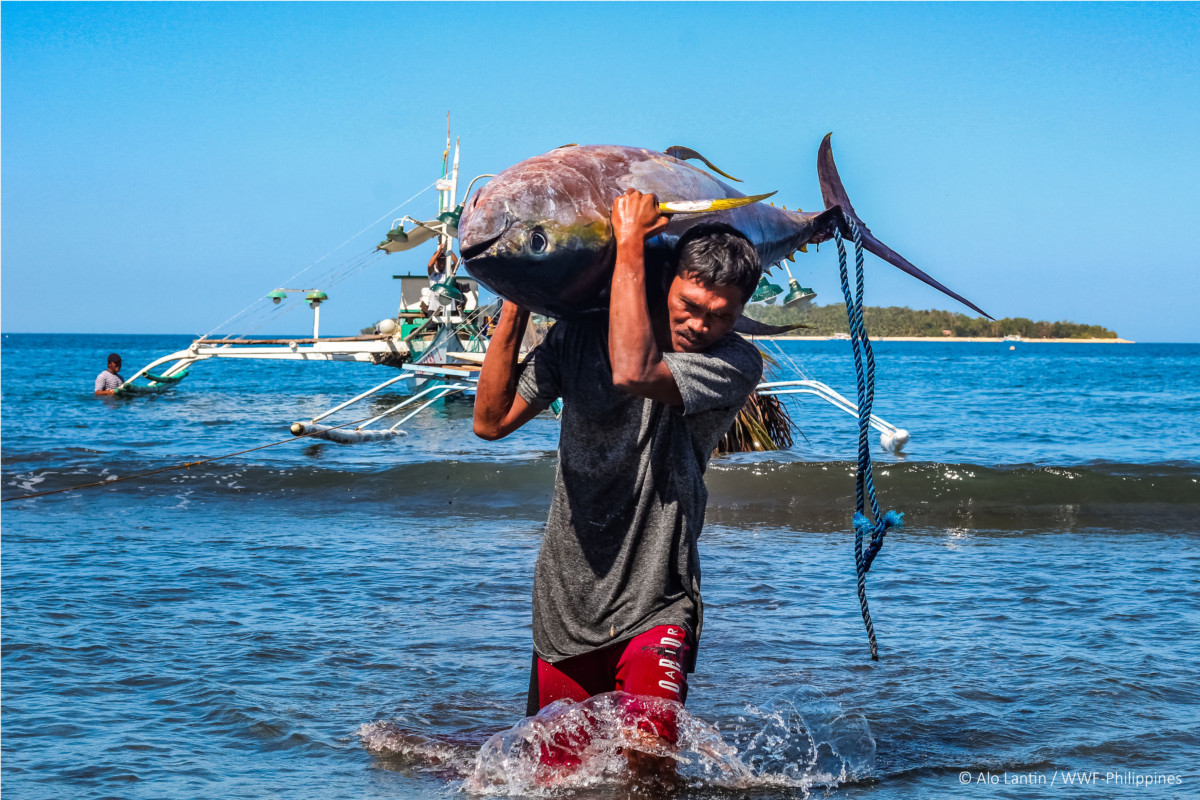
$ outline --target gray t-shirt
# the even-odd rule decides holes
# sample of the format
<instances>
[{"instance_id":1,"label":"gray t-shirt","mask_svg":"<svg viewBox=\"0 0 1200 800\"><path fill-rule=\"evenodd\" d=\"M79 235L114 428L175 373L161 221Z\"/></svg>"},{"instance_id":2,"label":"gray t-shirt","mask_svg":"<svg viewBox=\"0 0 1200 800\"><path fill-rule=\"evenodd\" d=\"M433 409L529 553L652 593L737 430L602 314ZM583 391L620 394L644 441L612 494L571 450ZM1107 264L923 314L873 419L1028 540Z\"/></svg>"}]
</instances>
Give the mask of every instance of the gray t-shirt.
<instances>
[{"instance_id":1,"label":"gray t-shirt","mask_svg":"<svg viewBox=\"0 0 1200 800\"><path fill-rule=\"evenodd\" d=\"M614 387L607 349L607 318L558 322L525 362L516 389L529 404L543 409L560 396L563 400L558 464L553 500L535 571L533 598L533 636L536 655L552 663L636 636L660 624L684 625L699 640L702 618L698 544L708 496L702 476L712 451L762 376L762 359L756 347L732 332L702 353L667 353L663 355L685 401L682 409L628 394Z\"/></svg>"},{"instance_id":2,"label":"gray t-shirt","mask_svg":"<svg viewBox=\"0 0 1200 800\"><path fill-rule=\"evenodd\" d=\"M120 376L113 373L106 369L97 376L94 391L113 391L120 387L124 381Z\"/></svg>"}]
</instances>

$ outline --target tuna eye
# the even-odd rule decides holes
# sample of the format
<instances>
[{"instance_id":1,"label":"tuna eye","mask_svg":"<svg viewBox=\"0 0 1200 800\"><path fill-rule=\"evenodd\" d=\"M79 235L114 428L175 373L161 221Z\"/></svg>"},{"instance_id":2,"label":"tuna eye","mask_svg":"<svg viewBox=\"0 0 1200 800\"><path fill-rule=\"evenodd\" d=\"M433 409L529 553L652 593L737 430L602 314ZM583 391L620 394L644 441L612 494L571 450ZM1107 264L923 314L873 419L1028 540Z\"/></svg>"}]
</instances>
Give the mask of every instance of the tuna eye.
<instances>
[{"instance_id":1,"label":"tuna eye","mask_svg":"<svg viewBox=\"0 0 1200 800\"><path fill-rule=\"evenodd\" d=\"M531 233L529 243L531 251L535 253L542 253L547 249L548 243L548 239L539 227Z\"/></svg>"}]
</instances>

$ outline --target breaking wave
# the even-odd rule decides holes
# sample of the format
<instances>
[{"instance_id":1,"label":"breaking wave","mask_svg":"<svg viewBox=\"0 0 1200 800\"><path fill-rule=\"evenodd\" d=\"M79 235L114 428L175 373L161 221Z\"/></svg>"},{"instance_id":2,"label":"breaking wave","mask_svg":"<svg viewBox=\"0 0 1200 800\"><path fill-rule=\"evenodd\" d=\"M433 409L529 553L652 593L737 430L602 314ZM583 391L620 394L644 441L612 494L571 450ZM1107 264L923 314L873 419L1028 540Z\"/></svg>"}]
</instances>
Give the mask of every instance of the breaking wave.
<instances>
[{"instance_id":1,"label":"breaking wave","mask_svg":"<svg viewBox=\"0 0 1200 800\"><path fill-rule=\"evenodd\" d=\"M112 463L102 468L89 463L44 470L39 463L6 459L2 482L4 499L102 480L113 484L11 504L14 510L28 503L77 502L159 495L197 500L209 496L250 496L261 502L314 503L400 503L411 512L542 518L550 503L555 460L543 455L512 462L453 460L400 464L374 470L331 468L316 465L216 463L124 481L114 480L163 466L152 461ZM1200 466L1191 462L1155 465L1099 463L1077 466L995 466L914 462L876 465L876 481L883 505L905 511L907 529L962 527L999 530L1107 528L1196 532L1200 519ZM710 492L707 520L725 525L748 524L834 531L845 529L854 496L854 465L846 462L784 462L729 458L713 460L707 479Z\"/></svg>"}]
</instances>

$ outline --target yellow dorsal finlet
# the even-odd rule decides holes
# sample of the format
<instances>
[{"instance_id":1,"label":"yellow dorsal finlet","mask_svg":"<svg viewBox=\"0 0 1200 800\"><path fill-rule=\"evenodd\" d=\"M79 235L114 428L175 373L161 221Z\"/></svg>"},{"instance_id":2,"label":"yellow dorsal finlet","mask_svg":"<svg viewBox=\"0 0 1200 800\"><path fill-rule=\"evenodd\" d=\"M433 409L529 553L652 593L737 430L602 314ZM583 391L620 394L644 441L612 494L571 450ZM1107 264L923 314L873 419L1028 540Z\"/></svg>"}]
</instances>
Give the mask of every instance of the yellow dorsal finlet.
<instances>
[{"instance_id":1,"label":"yellow dorsal finlet","mask_svg":"<svg viewBox=\"0 0 1200 800\"><path fill-rule=\"evenodd\" d=\"M711 170L720 175L736 182L742 182L741 180L725 172L717 167L702 155L698 152L690 148L682 146L673 146L664 150L665 154L684 161L694 159L701 161Z\"/></svg>"}]
</instances>

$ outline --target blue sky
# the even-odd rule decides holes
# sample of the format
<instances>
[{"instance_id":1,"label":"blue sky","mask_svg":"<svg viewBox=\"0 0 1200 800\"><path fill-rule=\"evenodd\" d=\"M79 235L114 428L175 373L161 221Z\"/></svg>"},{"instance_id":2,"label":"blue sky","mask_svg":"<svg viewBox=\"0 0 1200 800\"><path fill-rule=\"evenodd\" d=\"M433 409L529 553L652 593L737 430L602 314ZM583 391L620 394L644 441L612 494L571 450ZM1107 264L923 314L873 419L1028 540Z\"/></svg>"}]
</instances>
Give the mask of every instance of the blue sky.
<instances>
[{"instance_id":1,"label":"blue sky","mask_svg":"<svg viewBox=\"0 0 1200 800\"><path fill-rule=\"evenodd\" d=\"M821 137L831 130L838 167L857 211L884 242L994 315L1099 323L1140 341L1199 341L1200 6L1192 4L574 4L4 3L0 8L0 203L0 327L5 331L204 333L365 229L299 280L334 280L382 239L390 220L370 224L439 176L446 111L463 143L462 171L468 179L569 142L694 147L756 192L777 189L787 207L820 207L814 160ZM366 259L361 271L327 288L322 333L350 333L394 312L399 293L393 274L422 269L429 252ZM868 303L958 310L953 301L871 257ZM826 303L837 300L836 259L830 247L792 268ZM302 308L260 332L299 333L311 324ZM419 216L433 213L436 197L428 192L403 211Z\"/></svg>"}]
</instances>

